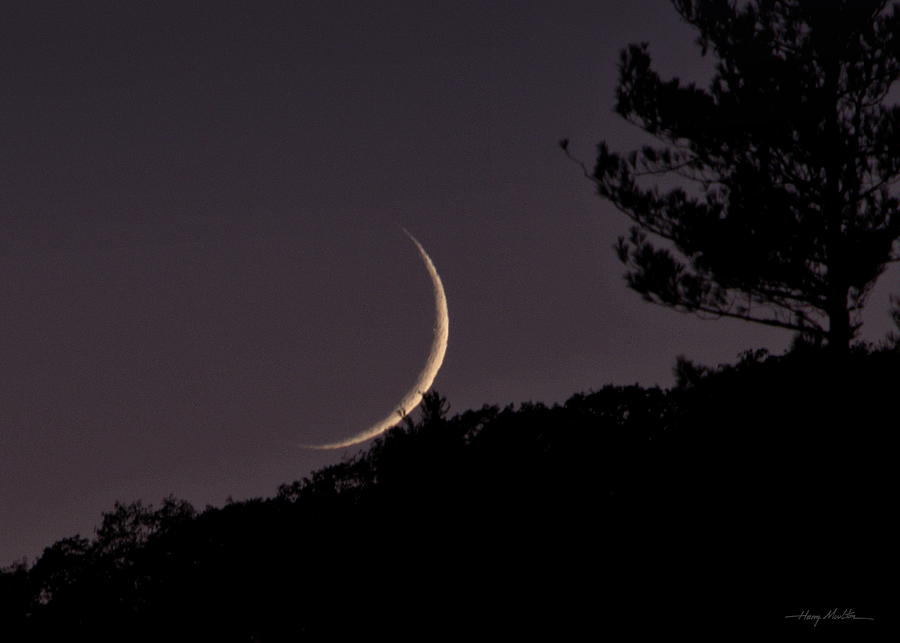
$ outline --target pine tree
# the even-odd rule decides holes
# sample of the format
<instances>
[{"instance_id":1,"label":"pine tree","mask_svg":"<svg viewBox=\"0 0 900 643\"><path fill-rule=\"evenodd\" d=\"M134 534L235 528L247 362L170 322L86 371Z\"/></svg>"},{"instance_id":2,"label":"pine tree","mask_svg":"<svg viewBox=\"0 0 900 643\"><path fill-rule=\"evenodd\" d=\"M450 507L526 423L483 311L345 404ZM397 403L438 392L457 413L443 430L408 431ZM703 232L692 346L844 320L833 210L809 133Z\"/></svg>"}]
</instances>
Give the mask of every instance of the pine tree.
<instances>
[{"instance_id":1,"label":"pine tree","mask_svg":"<svg viewBox=\"0 0 900 643\"><path fill-rule=\"evenodd\" d=\"M900 260L900 206L890 187L900 175L900 106L885 104L900 70L900 6L881 0L672 0L677 12L699 32L701 55L715 54L717 62L709 89L662 78L652 69L648 44L632 44L621 53L615 111L659 142L620 156L602 141L593 173L581 168L597 184L598 192L634 221L629 234L614 245L619 257L628 267L627 284L646 299L684 312L737 318L789 329L815 341L825 340L836 353L844 354L861 326L859 317L869 291L889 263ZM665 190L646 181L663 175L683 180L683 186ZM651 235L664 241L654 246Z\"/></svg>"}]
</instances>

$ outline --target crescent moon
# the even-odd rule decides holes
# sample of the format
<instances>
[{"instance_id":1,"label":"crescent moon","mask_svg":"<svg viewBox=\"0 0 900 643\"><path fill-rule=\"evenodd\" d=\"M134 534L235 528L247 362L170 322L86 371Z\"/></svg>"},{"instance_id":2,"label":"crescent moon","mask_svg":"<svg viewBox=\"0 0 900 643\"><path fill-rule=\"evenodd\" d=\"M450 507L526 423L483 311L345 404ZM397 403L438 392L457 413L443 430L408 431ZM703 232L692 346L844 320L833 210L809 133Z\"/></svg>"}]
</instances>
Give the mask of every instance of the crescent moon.
<instances>
[{"instance_id":1,"label":"crescent moon","mask_svg":"<svg viewBox=\"0 0 900 643\"><path fill-rule=\"evenodd\" d=\"M424 395L430 388L442 365L447 349L449 333L449 321L447 301L441 279L431 259L417 239L403 227L403 232L408 236L417 249L432 282L435 311L435 319L431 347L425 364L412 386L390 414L367 429L349 438L336 442L318 445L303 445L307 448L324 450L337 449L355 445L378 436L398 424L421 403Z\"/></svg>"}]
</instances>

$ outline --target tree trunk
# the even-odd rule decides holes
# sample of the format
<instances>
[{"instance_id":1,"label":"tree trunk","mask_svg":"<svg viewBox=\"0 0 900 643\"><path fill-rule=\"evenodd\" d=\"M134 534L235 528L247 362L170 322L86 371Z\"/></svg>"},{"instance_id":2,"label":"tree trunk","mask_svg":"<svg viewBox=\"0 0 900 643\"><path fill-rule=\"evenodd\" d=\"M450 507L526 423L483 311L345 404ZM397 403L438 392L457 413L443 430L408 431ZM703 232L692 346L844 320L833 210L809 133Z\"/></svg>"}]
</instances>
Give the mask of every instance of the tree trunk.
<instances>
[{"instance_id":1,"label":"tree trunk","mask_svg":"<svg viewBox=\"0 0 900 643\"><path fill-rule=\"evenodd\" d=\"M845 161L841 157L843 144L838 123L840 62L830 51L824 63L825 70L824 85L825 143L824 152L826 181L824 202L822 208L825 217L828 289L827 294L827 312L829 319L827 339L829 352L839 360L848 354L851 334L848 304L848 294L846 241L842 233L844 214L844 196L840 180L842 165Z\"/></svg>"},{"instance_id":2,"label":"tree trunk","mask_svg":"<svg viewBox=\"0 0 900 643\"><path fill-rule=\"evenodd\" d=\"M836 287L829 298L829 326L827 338L828 342L828 350L837 357L843 357L848 354L851 338L850 317L847 302L848 288Z\"/></svg>"}]
</instances>

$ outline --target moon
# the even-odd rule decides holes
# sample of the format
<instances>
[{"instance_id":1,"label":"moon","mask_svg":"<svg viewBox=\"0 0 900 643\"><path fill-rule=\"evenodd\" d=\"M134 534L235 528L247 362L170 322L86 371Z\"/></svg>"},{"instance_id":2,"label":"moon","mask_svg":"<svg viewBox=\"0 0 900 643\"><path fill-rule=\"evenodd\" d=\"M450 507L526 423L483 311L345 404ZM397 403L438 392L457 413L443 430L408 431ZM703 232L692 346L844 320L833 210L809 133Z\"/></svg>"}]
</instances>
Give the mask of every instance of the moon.
<instances>
[{"instance_id":1,"label":"moon","mask_svg":"<svg viewBox=\"0 0 900 643\"><path fill-rule=\"evenodd\" d=\"M389 415L372 425L367 429L349 438L336 442L317 445L302 445L307 448L325 450L337 449L355 445L378 436L399 423L420 404L425 393L429 390L441 367L447 350L449 331L449 321L447 301L441 279L431 259L417 239L403 227L403 232L408 236L415 246L422 260L432 282L435 311L435 319L433 329L433 338L427 359L415 382Z\"/></svg>"}]
</instances>

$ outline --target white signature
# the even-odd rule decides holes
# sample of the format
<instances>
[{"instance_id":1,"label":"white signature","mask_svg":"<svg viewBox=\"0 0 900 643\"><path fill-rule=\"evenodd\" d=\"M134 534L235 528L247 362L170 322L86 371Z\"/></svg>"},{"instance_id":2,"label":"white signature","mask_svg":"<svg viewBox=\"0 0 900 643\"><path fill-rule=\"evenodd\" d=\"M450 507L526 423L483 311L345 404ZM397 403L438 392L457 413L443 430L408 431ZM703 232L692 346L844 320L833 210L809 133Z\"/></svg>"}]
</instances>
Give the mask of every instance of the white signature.
<instances>
[{"instance_id":1,"label":"white signature","mask_svg":"<svg viewBox=\"0 0 900 643\"><path fill-rule=\"evenodd\" d=\"M809 610L804 610L799 614L785 616L786 619L794 619L806 621L812 621L813 627L817 627L820 621L833 620L839 621L844 620L858 620L873 621L875 618L869 617L857 616L852 609L839 610L833 608L823 615L821 614L811 614Z\"/></svg>"}]
</instances>

